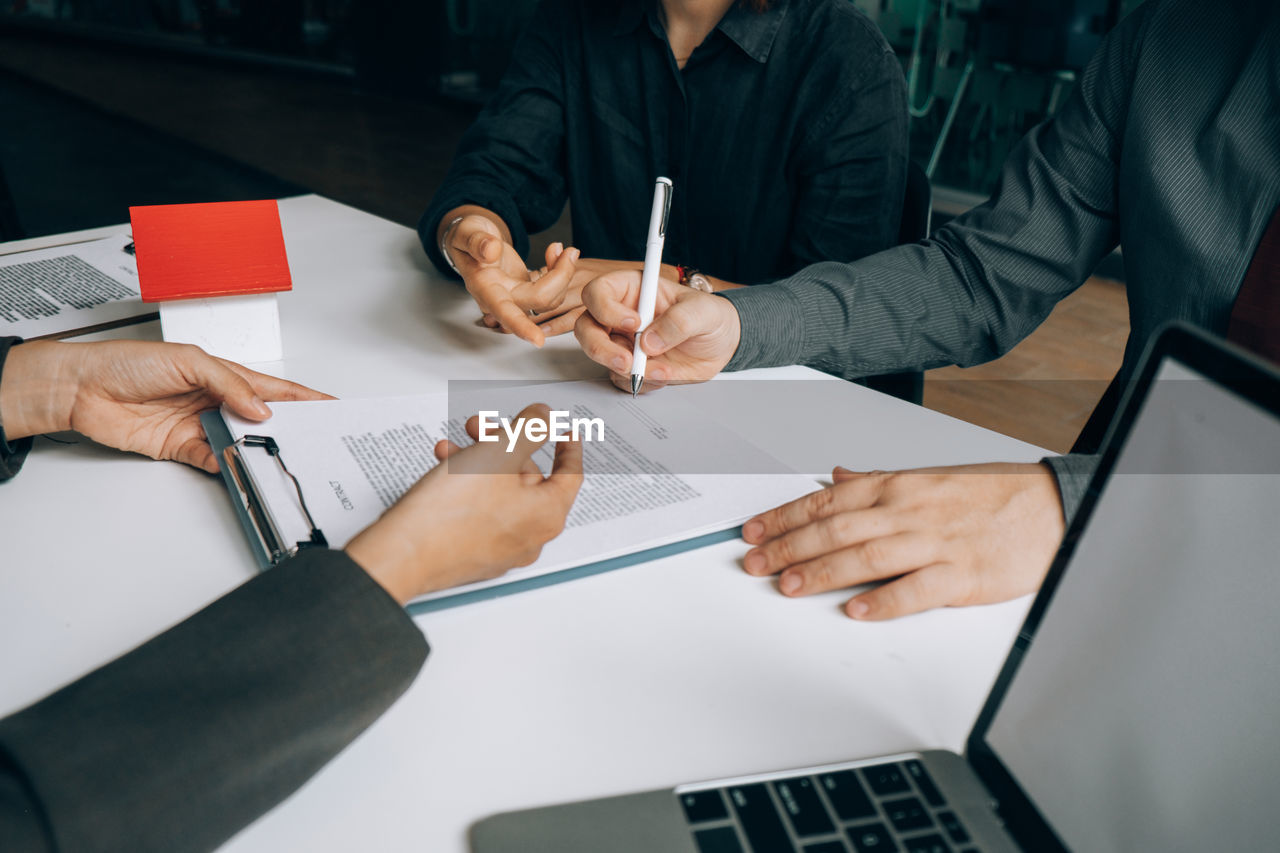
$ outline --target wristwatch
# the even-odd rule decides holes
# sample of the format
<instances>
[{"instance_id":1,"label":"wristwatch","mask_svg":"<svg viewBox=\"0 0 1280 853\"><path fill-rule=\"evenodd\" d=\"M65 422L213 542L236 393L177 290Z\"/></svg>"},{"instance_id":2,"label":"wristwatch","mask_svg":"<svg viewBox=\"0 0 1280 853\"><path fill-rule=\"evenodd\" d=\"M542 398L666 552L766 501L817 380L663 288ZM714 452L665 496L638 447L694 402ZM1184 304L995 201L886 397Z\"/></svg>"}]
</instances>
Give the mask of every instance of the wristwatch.
<instances>
[{"instance_id":1,"label":"wristwatch","mask_svg":"<svg viewBox=\"0 0 1280 853\"><path fill-rule=\"evenodd\" d=\"M710 280L698 270L694 268L681 265L677 265L677 271L679 275L679 283L690 287L696 290L708 293L712 293L714 289Z\"/></svg>"}]
</instances>

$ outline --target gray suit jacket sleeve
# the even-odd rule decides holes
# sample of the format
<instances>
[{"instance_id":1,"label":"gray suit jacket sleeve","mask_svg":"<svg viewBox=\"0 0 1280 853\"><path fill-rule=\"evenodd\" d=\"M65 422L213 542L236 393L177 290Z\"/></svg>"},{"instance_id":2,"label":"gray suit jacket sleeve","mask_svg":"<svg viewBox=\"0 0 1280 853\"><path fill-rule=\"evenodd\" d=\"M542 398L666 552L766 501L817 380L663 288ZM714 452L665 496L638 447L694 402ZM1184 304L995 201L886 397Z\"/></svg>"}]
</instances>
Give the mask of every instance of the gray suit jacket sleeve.
<instances>
[{"instance_id":1,"label":"gray suit jacket sleeve","mask_svg":"<svg viewBox=\"0 0 1280 853\"><path fill-rule=\"evenodd\" d=\"M1118 167L1128 107L1129 83L1145 29L1144 5L1111 33L1082 75L1077 87L1057 115L1028 134L1008 157L1000 183L989 202L950 222L922 244L898 247L849 264L819 263L773 285L725 292L742 319L740 346L726 370L800 363L849 378L953 364L970 365L997 358L1037 327L1058 301L1081 285L1099 261L1118 244Z\"/></svg>"},{"instance_id":2,"label":"gray suit jacket sleeve","mask_svg":"<svg viewBox=\"0 0 1280 853\"><path fill-rule=\"evenodd\" d=\"M1064 519L1069 527L1081 504L1100 458L1097 454L1070 454L1065 456L1051 457L1042 460L1052 471L1056 479L1063 506Z\"/></svg>"},{"instance_id":3,"label":"gray suit jacket sleeve","mask_svg":"<svg viewBox=\"0 0 1280 853\"><path fill-rule=\"evenodd\" d=\"M195 851L212 849L290 794L376 719L411 683L427 655L426 640L401 607L341 551L311 551L255 578L153 640L0 723L0 846L6 851Z\"/></svg>"}]
</instances>

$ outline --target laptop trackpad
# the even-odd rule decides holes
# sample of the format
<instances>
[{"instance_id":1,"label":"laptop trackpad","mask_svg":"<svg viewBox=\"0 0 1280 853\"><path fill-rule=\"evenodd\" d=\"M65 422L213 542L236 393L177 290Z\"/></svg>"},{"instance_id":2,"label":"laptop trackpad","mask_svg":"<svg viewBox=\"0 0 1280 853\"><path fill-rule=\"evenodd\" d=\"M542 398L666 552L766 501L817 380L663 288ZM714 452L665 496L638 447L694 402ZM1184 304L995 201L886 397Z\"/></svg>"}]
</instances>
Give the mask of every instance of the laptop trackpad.
<instances>
[{"instance_id":1,"label":"laptop trackpad","mask_svg":"<svg viewBox=\"0 0 1280 853\"><path fill-rule=\"evenodd\" d=\"M473 853L595 853L604 849L616 853L648 853L659 850L669 853L698 853L673 789L665 789L637 794L502 814L479 821L471 829L470 836Z\"/></svg>"}]
</instances>

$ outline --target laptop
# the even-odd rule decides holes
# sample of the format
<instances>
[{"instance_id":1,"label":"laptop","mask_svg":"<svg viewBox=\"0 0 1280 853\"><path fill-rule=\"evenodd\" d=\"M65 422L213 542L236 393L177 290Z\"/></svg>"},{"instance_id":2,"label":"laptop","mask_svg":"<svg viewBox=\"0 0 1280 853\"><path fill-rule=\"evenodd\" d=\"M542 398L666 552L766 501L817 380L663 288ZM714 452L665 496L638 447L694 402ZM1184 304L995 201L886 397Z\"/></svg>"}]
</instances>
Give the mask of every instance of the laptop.
<instances>
[{"instance_id":1,"label":"laptop","mask_svg":"<svg viewBox=\"0 0 1280 853\"><path fill-rule=\"evenodd\" d=\"M1280 373L1241 352L1185 326L1172 326L1154 341L1112 427L1087 494L961 754L932 750L683 785L676 788L501 814L482 820L470 830L475 853L648 853L851 853L977 851L1053 851L1259 850L1280 848L1276 803L1280 793Z\"/></svg>"}]
</instances>

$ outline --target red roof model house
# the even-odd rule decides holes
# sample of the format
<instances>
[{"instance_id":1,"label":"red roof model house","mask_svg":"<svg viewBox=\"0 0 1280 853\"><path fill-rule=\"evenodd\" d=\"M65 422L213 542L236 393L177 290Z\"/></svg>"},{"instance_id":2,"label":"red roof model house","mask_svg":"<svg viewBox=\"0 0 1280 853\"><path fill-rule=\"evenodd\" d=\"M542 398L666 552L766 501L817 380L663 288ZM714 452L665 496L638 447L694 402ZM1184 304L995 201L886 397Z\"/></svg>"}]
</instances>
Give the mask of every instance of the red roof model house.
<instances>
[{"instance_id":1,"label":"red roof model house","mask_svg":"<svg viewBox=\"0 0 1280 853\"><path fill-rule=\"evenodd\" d=\"M130 212L142 300L160 303L163 340L197 344L213 355L244 363L281 360L283 354L276 293L293 289L276 200L131 207Z\"/></svg>"}]
</instances>

